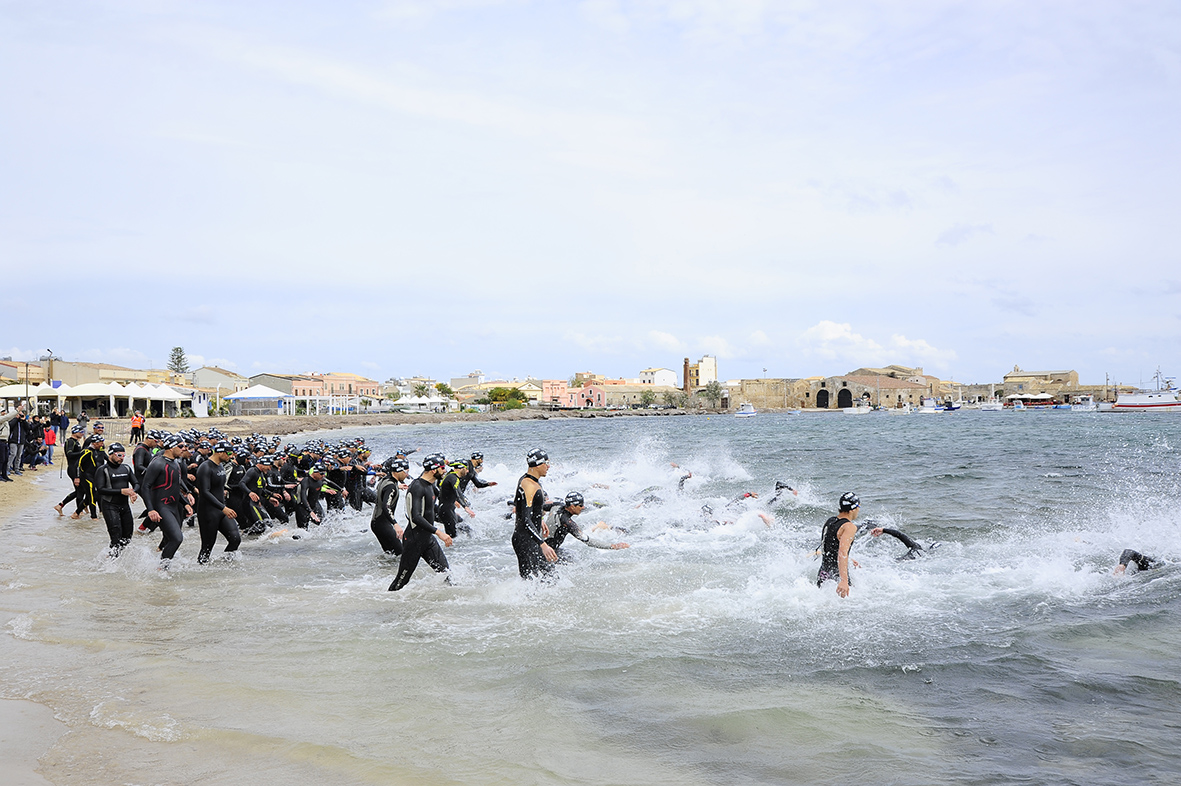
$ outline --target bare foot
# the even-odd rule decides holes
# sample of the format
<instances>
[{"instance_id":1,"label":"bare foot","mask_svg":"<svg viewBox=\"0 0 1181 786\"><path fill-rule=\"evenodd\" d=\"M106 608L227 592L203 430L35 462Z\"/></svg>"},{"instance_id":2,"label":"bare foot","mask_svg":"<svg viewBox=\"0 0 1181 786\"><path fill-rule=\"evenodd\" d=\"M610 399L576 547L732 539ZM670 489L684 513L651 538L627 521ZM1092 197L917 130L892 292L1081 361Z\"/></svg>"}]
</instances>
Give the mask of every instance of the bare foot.
<instances>
[{"instance_id":1,"label":"bare foot","mask_svg":"<svg viewBox=\"0 0 1181 786\"><path fill-rule=\"evenodd\" d=\"M63 506L60 504L54 506L55 511L58 513L59 517L63 516L64 515L63 510Z\"/></svg>"},{"instance_id":2,"label":"bare foot","mask_svg":"<svg viewBox=\"0 0 1181 786\"><path fill-rule=\"evenodd\" d=\"M80 514L76 512L75 512L68 517L72 520L76 520L80 519Z\"/></svg>"}]
</instances>

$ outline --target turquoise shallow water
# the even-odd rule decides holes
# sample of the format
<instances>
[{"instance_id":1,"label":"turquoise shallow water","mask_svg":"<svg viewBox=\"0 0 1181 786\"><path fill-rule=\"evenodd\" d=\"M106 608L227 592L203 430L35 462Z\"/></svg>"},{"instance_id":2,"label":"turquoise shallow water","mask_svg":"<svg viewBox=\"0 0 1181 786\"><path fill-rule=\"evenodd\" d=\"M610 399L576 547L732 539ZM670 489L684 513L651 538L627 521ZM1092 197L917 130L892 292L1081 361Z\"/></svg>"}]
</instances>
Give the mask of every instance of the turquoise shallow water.
<instances>
[{"instance_id":1,"label":"turquoise shallow water","mask_svg":"<svg viewBox=\"0 0 1181 786\"><path fill-rule=\"evenodd\" d=\"M1121 549L1128 546L1181 562L1177 515L1181 417L964 412L937 416L836 415L614 419L371 429L329 435L363 434L381 457L400 444L458 455L481 449L497 487L477 492L474 534L448 551L457 586L449 587L423 567L404 593L385 593L395 566L378 553L366 516L346 516L298 541L282 537L247 543L235 562L197 567L195 531L170 578L157 576L150 541L141 537L116 565L103 561L99 530L28 511L4 524L0 569L8 635L0 646L0 689L4 694L49 704L73 730L46 757L49 775L80 783L251 783L735 783L1137 783L1181 772L1177 740L1181 573L1176 566L1120 579L1109 574ZM544 445L555 463L545 485L553 495L579 490L601 506L583 516L625 528L629 550L604 552L567 541L574 559L548 587L519 581L502 511L530 447ZM861 494L864 516L942 545L927 559L898 563L898 543L858 538L852 597L813 586L818 527L847 489ZM791 483L801 494L765 505L776 479ZM695 473L681 492L673 461ZM759 492L760 500L726 505L743 491Z\"/></svg>"}]
</instances>

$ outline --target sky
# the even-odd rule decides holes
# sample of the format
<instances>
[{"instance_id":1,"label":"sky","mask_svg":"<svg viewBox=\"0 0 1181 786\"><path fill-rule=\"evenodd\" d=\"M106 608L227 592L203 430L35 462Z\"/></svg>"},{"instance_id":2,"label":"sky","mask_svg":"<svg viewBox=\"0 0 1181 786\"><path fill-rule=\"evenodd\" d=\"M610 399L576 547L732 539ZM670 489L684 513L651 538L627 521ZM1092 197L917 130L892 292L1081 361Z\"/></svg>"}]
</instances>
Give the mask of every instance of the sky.
<instances>
[{"instance_id":1,"label":"sky","mask_svg":"<svg viewBox=\"0 0 1181 786\"><path fill-rule=\"evenodd\" d=\"M0 355L32 360L50 350L62 359L162 367L172 346L184 346L192 367L212 363L244 374L350 371L379 379L409 375L567 378L580 370L625 377L713 354L723 379L831 375L896 362L962 382L993 382L1012 369L1077 369L1084 383L1147 383L1156 369L1181 376L1181 132L1181 5L1174 2L775 2L771 0L375 0L371 2L112 0L47 3L0 0L0 290Z\"/></svg>"}]
</instances>

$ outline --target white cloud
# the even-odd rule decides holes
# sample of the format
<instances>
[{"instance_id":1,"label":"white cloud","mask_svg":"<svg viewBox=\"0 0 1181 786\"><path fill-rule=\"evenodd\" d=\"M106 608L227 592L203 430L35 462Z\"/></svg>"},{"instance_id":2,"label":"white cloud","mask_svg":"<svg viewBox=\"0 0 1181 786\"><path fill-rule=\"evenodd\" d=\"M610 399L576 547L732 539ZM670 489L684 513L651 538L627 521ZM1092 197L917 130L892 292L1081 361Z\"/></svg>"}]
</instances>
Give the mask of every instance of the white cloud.
<instances>
[{"instance_id":1,"label":"white cloud","mask_svg":"<svg viewBox=\"0 0 1181 786\"><path fill-rule=\"evenodd\" d=\"M764 331L760 330L756 330L748 336L748 343L752 346L758 347L770 345L771 341Z\"/></svg>"},{"instance_id":2,"label":"white cloud","mask_svg":"<svg viewBox=\"0 0 1181 786\"><path fill-rule=\"evenodd\" d=\"M850 323L837 323L825 320L815 325L799 335L796 343L803 355L823 360L838 361L852 367L867 365L880 366L895 363L944 369L957 357L955 351L936 348L924 339L910 339L900 334L894 334L884 343L854 332Z\"/></svg>"},{"instance_id":3,"label":"white cloud","mask_svg":"<svg viewBox=\"0 0 1181 786\"><path fill-rule=\"evenodd\" d=\"M682 352L685 348L685 344L673 335L665 332L653 330L648 333L649 344L655 348L673 352Z\"/></svg>"},{"instance_id":4,"label":"white cloud","mask_svg":"<svg viewBox=\"0 0 1181 786\"><path fill-rule=\"evenodd\" d=\"M563 335L565 339L572 342L586 351L593 354L617 354L628 342L622 337L597 335L593 336L578 332L568 332Z\"/></svg>"},{"instance_id":5,"label":"white cloud","mask_svg":"<svg viewBox=\"0 0 1181 786\"><path fill-rule=\"evenodd\" d=\"M706 354L711 354L720 359L733 359L741 354L727 339L718 335L699 338L698 344Z\"/></svg>"}]
</instances>

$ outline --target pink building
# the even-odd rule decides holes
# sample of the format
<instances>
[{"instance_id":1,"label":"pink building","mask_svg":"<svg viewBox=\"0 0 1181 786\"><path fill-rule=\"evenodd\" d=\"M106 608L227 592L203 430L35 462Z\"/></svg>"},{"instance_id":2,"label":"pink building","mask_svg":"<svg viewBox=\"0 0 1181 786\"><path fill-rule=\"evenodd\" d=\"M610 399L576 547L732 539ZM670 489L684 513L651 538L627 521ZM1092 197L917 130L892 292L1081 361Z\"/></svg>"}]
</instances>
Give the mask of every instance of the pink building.
<instances>
[{"instance_id":1,"label":"pink building","mask_svg":"<svg viewBox=\"0 0 1181 786\"><path fill-rule=\"evenodd\" d=\"M589 385L581 388L569 389L566 394L565 406L574 408L603 407L605 402L604 389L598 385Z\"/></svg>"},{"instance_id":2,"label":"pink building","mask_svg":"<svg viewBox=\"0 0 1181 786\"><path fill-rule=\"evenodd\" d=\"M538 402L545 404L564 406L567 398L568 388L566 380L541 380L542 392Z\"/></svg>"}]
</instances>

